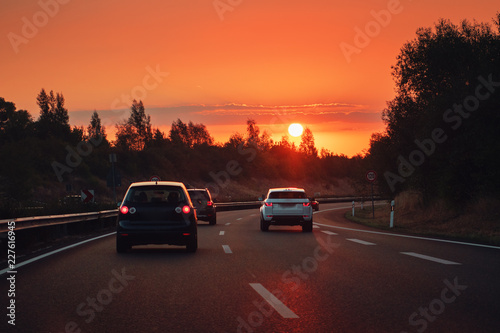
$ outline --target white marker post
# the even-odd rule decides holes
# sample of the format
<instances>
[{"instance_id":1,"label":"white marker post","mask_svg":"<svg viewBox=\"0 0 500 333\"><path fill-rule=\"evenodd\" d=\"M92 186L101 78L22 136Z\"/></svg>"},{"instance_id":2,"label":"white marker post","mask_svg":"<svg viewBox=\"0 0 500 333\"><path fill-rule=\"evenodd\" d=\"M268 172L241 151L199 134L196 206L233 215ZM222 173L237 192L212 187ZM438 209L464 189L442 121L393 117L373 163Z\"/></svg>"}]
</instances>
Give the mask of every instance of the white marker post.
<instances>
[{"instance_id":1,"label":"white marker post","mask_svg":"<svg viewBox=\"0 0 500 333\"><path fill-rule=\"evenodd\" d=\"M391 205L390 222L390 228L393 228L394 224L394 213L395 201L393 200L391 201Z\"/></svg>"},{"instance_id":2,"label":"white marker post","mask_svg":"<svg viewBox=\"0 0 500 333\"><path fill-rule=\"evenodd\" d=\"M352 216L355 216L355 201L352 201Z\"/></svg>"}]
</instances>

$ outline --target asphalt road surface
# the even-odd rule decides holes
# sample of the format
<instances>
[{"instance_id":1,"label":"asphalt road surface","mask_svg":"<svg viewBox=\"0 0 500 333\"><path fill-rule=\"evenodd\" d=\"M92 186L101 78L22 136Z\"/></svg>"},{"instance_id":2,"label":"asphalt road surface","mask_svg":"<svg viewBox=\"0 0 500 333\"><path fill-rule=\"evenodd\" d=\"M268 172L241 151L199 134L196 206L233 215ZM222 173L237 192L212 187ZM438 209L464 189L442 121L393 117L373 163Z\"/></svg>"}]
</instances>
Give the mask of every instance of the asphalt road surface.
<instances>
[{"instance_id":1,"label":"asphalt road surface","mask_svg":"<svg viewBox=\"0 0 500 333\"><path fill-rule=\"evenodd\" d=\"M382 232L345 221L341 216L351 205L345 204L323 204L314 216L315 226L312 233L302 233L300 227L271 227L269 232L260 232L258 209L218 213L217 225L211 226L204 222L199 222L199 250L193 254L186 253L183 247L151 246L134 247L130 253L116 254L115 238L112 234L48 256L18 268L16 274L2 273L0 283L3 314L0 324L0 332L320 332L500 332L500 248L480 246L398 235L390 232Z\"/></svg>"}]
</instances>

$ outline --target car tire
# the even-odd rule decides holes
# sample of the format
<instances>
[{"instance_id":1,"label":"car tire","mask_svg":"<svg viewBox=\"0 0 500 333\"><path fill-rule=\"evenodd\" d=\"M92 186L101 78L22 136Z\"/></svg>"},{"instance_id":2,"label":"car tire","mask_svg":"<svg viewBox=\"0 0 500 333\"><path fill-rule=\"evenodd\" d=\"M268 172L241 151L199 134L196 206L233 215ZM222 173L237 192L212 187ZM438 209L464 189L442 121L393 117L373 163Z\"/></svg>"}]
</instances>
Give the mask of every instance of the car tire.
<instances>
[{"instance_id":1,"label":"car tire","mask_svg":"<svg viewBox=\"0 0 500 333\"><path fill-rule=\"evenodd\" d=\"M261 231L264 231L265 232L269 230L269 222L266 222L261 216L260 227Z\"/></svg>"},{"instance_id":2,"label":"car tire","mask_svg":"<svg viewBox=\"0 0 500 333\"><path fill-rule=\"evenodd\" d=\"M209 224L212 225L216 225L217 221L216 219L216 215L215 215L210 219Z\"/></svg>"},{"instance_id":3,"label":"car tire","mask_svg":"<svg viewBox=\"0 0 500 333\"><path fill-rule=\"evenodd\" d=\"M193 253L197 251L198 245L197 239L197 235L194 235L189 239L187 244L186 245L186 251L190 253Z\"/></svg>"},{"instance_id":4,"label":"car tire","mask_svg":"<svg viewBox=\"0 0 500 333\"><path fill-rule=\"evenodd\" d=\"M311 220L310 222L306 222L306 223L302 225L302 231L305 232L312 232L313 228L313 223Z\"/></svg>"},{"instance_id":5,"label":"car tire","mask_svg":"<svg viewBox=\"0 0 500 333\"><path fill-rule=\"evenodd\" d=\"M117 238L116 241L116 249L117 253L124 253L131 249L131 245L122 240L121 240Z\"/></svg>"}]
</instances>

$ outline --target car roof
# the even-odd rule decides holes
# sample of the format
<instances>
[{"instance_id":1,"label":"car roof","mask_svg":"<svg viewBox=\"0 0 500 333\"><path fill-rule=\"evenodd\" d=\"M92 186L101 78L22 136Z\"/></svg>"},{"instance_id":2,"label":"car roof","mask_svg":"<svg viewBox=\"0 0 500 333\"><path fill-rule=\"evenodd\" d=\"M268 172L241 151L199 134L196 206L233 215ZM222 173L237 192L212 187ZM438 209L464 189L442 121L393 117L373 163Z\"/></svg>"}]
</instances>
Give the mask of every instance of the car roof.
<instances>
[{"instance_id":1,"label":"car roof","mask_svg":"<svg viewBox=\"0 0 500 333\"><path fill-rule=\"evenodd\" d=\"M166 181L146 181L142 182L136 182L132 183L129 187L148 186L154 185L169 186L176 186L185 188L184 184L182 182Z\"/></svg>"},{"instance_id":2,"label":"car roof","mask_svg":"<svg viewBox=\"0 0 500 333\"><path fill-rule=\"evenodd\" d=\"M285 191L292 192L305 192L305 190L301 188L287 187L289 188L273 188L269 189L269 192Z\"/></svg>"}]
</instances>

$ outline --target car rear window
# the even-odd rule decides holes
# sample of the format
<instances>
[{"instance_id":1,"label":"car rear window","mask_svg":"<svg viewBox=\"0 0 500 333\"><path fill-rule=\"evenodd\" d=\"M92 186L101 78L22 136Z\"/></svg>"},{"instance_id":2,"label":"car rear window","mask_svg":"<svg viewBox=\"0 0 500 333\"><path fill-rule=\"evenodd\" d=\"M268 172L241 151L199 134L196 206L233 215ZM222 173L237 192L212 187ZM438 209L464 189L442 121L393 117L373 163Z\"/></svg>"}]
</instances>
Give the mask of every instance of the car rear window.
<instances>
[{"instance_id":1,"label":"car rear window","mask_svg":"<svg viewBox=\"0 0 500 333\"><path fill-rule=\"evenodd\" d=\"M210 199L207 192L205 191L189 191L188 189L188 192L190 196L192 201L202 200L203 201L209 201Z\"/></svg>"},{"instance_id":2,"label":"car rear window","mask_svg":"<svg viewBox=\"0 0 500 333\"><path fill-rule=\"evenodd\" d=\"M306 198L306 194L304 192L284 191L275 191L277 192L273 192L269 193L269 198L272 199L302 199Z\"/></svg>"},{"instance_id":3,"label":"car rear window","mask_svg":"<svg viewBox=\"0 0 500 333\"><path fill-rule=\"evenodd\" d=\"M162 186L155 185L151 186L139 186L130 188L125 201L129 203L142 204L169 203L177 204L178 203L186 200L183 189L179 187L173 186Z\"/></svg>"}]
</instances>

